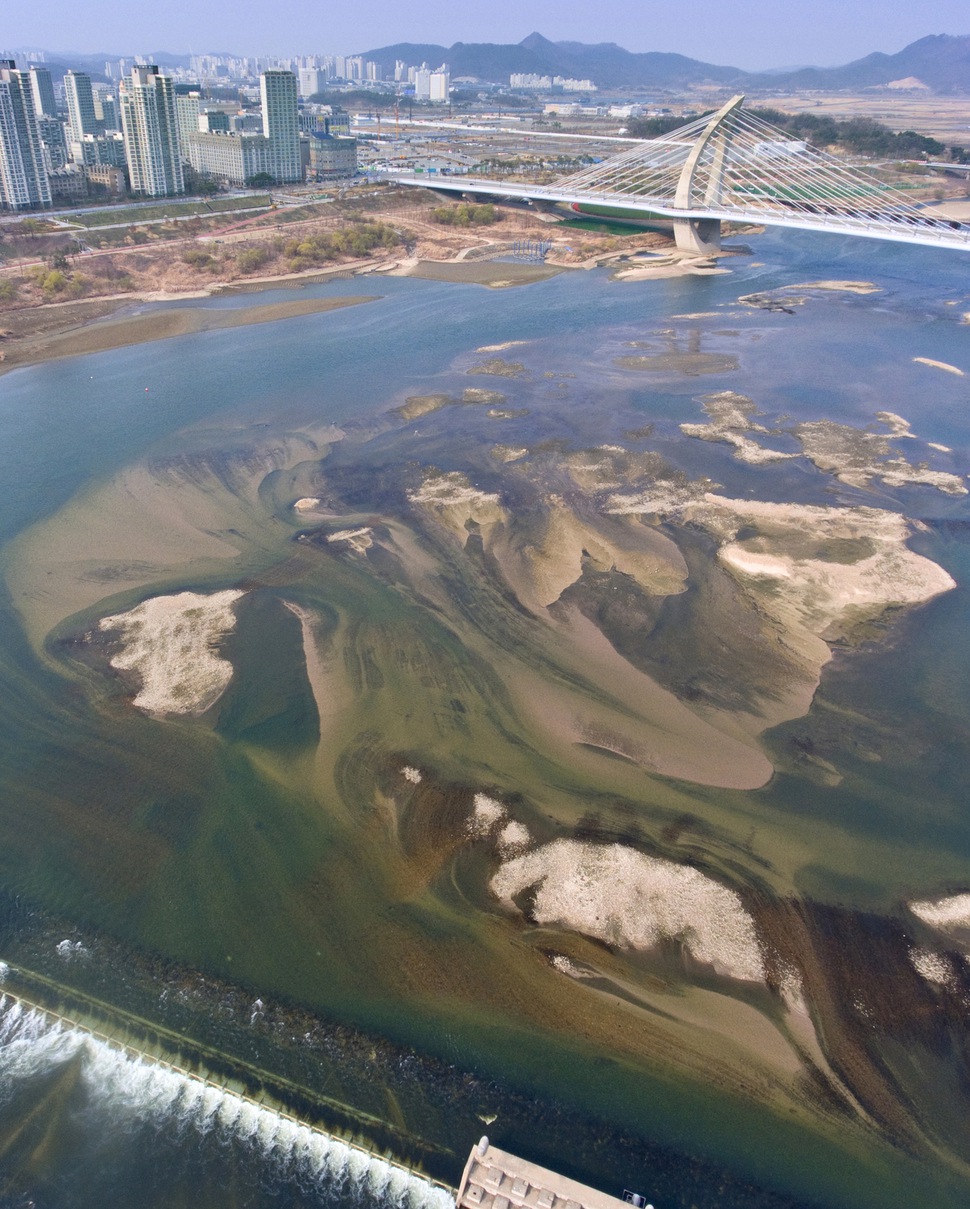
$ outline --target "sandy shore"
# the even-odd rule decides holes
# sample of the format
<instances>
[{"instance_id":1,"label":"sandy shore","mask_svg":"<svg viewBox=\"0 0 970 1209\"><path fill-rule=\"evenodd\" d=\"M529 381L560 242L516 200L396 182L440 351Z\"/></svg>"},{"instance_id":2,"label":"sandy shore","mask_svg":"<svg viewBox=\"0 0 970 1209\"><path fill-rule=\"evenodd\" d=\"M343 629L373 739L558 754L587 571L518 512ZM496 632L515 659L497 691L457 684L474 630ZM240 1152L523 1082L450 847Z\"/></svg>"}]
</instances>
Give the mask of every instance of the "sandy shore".
<instances>
[{"instance_id":1,"label":"sandy shore","mask_svg":"<svg viewBox=\"0 0 970 1209\"><path fill-rule=\"evenodd\" d=\"M66 328L9 338L0 346L3 356L0 373L23 366L53 359L106 351L136 344L202 332L272 322L341 308L375 300L375 295L354 297L310 298L233 310L196 307L161 309L141 314L115 318L103 318L95 314L94 321L69 313L65 315Z\"/></svg>"}]
</instances>

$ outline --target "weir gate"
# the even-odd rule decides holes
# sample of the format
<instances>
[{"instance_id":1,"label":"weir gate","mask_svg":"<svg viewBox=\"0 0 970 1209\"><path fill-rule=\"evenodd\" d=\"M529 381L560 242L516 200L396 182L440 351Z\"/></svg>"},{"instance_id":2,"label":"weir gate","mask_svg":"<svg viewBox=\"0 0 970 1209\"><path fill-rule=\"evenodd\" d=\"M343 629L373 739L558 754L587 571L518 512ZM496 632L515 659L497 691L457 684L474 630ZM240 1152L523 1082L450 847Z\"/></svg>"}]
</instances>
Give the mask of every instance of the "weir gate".
<instances>
[{"instance_id":1,"label":"weir gate","mask_svg":"<svg viewBox=\"0 0 970 1209\"><path fill-rule=\"evenodd\" d=\"M421 1161L455 1157L380 1120L259 1067L21 967L0 963L0 1048L24 1045L50 1051L52 1063L83 1056L85 1043L106 1074L116 1076L123 1063L126 1093L133 1101L141 1091L147 1114L168 1112L175 1104L183 1115L217 1125L242 1138L257 1139L267 1148L319 1167L321 1176L352 1182L373 1192L379 1203L453 1209L455 1188L425 1171ZM411 1163L401 1155L421 1156ZM73 1047L62 1044L68 1039L77 1042ZM382 1145L372 1139L391 1139Z\"/></svg>"}]
</instances>

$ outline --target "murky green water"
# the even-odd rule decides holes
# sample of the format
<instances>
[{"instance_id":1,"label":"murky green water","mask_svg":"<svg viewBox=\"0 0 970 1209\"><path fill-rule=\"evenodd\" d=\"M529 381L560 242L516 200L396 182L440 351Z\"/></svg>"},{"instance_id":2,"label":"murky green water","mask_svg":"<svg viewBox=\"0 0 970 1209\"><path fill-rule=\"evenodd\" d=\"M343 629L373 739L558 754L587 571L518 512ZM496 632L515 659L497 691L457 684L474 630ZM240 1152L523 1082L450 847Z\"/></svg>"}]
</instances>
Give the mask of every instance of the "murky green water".
<instances>
[{"instance_id":1,"label":"murky green water","mask_svg":"<svg viewBox=\"0 0 970 1209\"><path fill-rule=\"evenodd\" d=\"M800 458L768 466L743 466L726 445L685 438L677 426L703 419L698 396L726 388L750 395L773 426L829 418L864 429L882 409L906 417L936 467L970 472L967 379L913 362L919 356L970 369L965 264L942 253L789 236L761 237L729 276L637 283L578 273L507 291L388 278L380 301L319 316L186 338L22 370L0 379L0 557L8 579L0 614L0 884L27 906L7 930L8 957L138 1011L165 1017L176 966L218 986L171 1026L244 1058L262 1025L219 1013L224 988L358 1031L376 1066L299 1058L299 1079L442 1148L436 1171L454 1180L485 1118L494 1141L607 1188L640 1187L658 1205L960 1205L969 1186L957 1163L907 1139L891 1102L895 1094L946 1154L960 1150L965 1091L950 1057L965 1006L906 983L906 1010L873 1019L870 1041L851 1005L887 990L868 967L839 974L840 1077L852 1085L855 1053L876 1054L893 1076L874 1096L875 1127L847 1126L821 1091L783 1092L739 1076L742 1064L704 1024L693 1064L650 1043L650 1022L549 971L538 950L568 942L497 913L486 892L488 857L460 852L461 812L474 789L502 796L543 840L575 830L694 862L765 903L807 899L820 965L882 945L905 961L906 902L970 885L970 820L964 779L970 734L967 499L924 487L847 487ZM726 497L886 506L927 523L912 545L948 570L960 585L861 644L835 652L811 711L765 736L777 775L758 791L710 788L595 757L566 758L522 712L510 677L516 668L596 696L498 590L487 558L460 557L448 541L405 547L406 493L426 466L469 474L478 488L532 499L488 452L495 445L543 451L547 475L567 452L611 444L658 454L689 479L712 478ZM0 1166L10 1204L93 1205L178 1203L204 1185L208 1204L339 1203L400 1195L295 1169L281 1143L275 1156L164 1102L153 1118L136 1092L36 1026L1 1072ZM163 591L232 587L248 592L224 652L236 669L229 691L203 720L140 715L90 635L96 619ZM780 1009L767 991L728 984L670 954L635 959L604 954L610 971L679 1001L690 984L775 1020ZM301 543L290 502L316 492L342 521L391 535L366 560L344 555L320 533ZM740 308L738 296L824 278L874 281L880 294L817 293L793 315ZM646 339L679 356L703 352L738 363L713 374L632 374L615 363ZM386 413L412 395L459 394L471 385L506 395L499 407L453 405L408 424ZM328 664L324 699L314 695L299 620L283 601L311 611ZM470 376L480 347L527 341L495 355L526 365L522 377ZM406 761L441 786L440 797L402 807L400 768ZM659 666L686 660L671 622L650 654ZM180 564L176 540L190 525L217 545ZM83 961L58 956L51 939L65 926L91 951ZM300 1035L282 1036L267 1062L296 1062ZM287 440L309 432L320 447L272 461ZM140 464L170 491L123 477ZM103 1120L121 1132L107 1149L93 1141ZM325 450L327 425L344 426L347 438ZM251 306L249 296L206 301L205 306ZM415 569L433 553L434 567L419 584ZM351 281L325 290L358 294Z\"/></svg>"}]
</instances>

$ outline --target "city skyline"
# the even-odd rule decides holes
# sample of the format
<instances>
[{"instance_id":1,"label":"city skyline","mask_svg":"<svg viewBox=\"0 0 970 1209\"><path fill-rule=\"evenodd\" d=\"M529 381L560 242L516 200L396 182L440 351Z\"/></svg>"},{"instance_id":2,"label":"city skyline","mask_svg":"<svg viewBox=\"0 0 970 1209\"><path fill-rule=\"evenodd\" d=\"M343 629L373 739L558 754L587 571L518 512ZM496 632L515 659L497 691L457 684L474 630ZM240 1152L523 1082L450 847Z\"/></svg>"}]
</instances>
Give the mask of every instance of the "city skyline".
<instances>
[{"instance_id":1,"label":"city skyline","mask_svg":"<svg viewBox=\"0 0 970 1209\"><path fill-rule=\"evenodd\" d=\"M279 0L271 11L262 6L232 6L220 0L202 9L183 0L174 0L163 10L125 10L123 26L117 20L118 8L104 0L89 0L81 13L75 4L54 0L40 14L25 0L13 0L5 12L0 41L8 47L33 47L62 52L120 54L209 52L284 55L322 51L354 54L401 42L430 42L448 46L457 41L515 43L537 30L553 41L614 42L631 51L664 51L748 70L845 63L876 51L893 53L926 34L964 34L970 29L965 6L957 0L932 0L903 9L881 0L864 0L852 7L830 0L787 7L770 0L736 0L729 10L705 0L688 0L674 8L651 11L648 24L635 0L613 0L594 9L571 0L556 5L537 3L528 7L498 0L480 15L466 10L445 14L429 5L410 6L405 12L380 0L348 12L312 12L293 0Z\"/></svg>"}]
</instances>

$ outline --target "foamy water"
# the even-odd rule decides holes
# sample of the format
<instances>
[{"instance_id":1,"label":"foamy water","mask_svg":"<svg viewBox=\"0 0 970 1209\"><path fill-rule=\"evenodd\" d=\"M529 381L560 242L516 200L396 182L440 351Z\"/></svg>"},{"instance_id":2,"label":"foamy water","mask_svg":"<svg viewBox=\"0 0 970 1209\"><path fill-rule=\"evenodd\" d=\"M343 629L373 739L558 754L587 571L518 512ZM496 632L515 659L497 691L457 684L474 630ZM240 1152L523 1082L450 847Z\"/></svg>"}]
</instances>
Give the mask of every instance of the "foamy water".
<instances>
[{"instance_id":1,"label":"foamy water","mask_svg":"<svg viewBox=\"0 0 970 1209\"><path fill-rule=\"evenodd\" d=\"M277 1180L293 1181L305 1190L319 1194L322 1202L374 1206L378 1209L454 1209L454 1202L445 1190L401 1167L253 1102L246 1097L156 1063L126 1055L100 1039L70 1027L5 995L0 996L0 1105L14 1097L22 1085L52 1073L69 1061L79 1061L81 1090L86 1100L85 1117L94 1112L105 1119L105 1133L127 1133L140 1125L175 1126L180 1135L203 1137L215 1133L221 1143L244 1147L259 1158Z\"/></svg>"}]
</instances>

